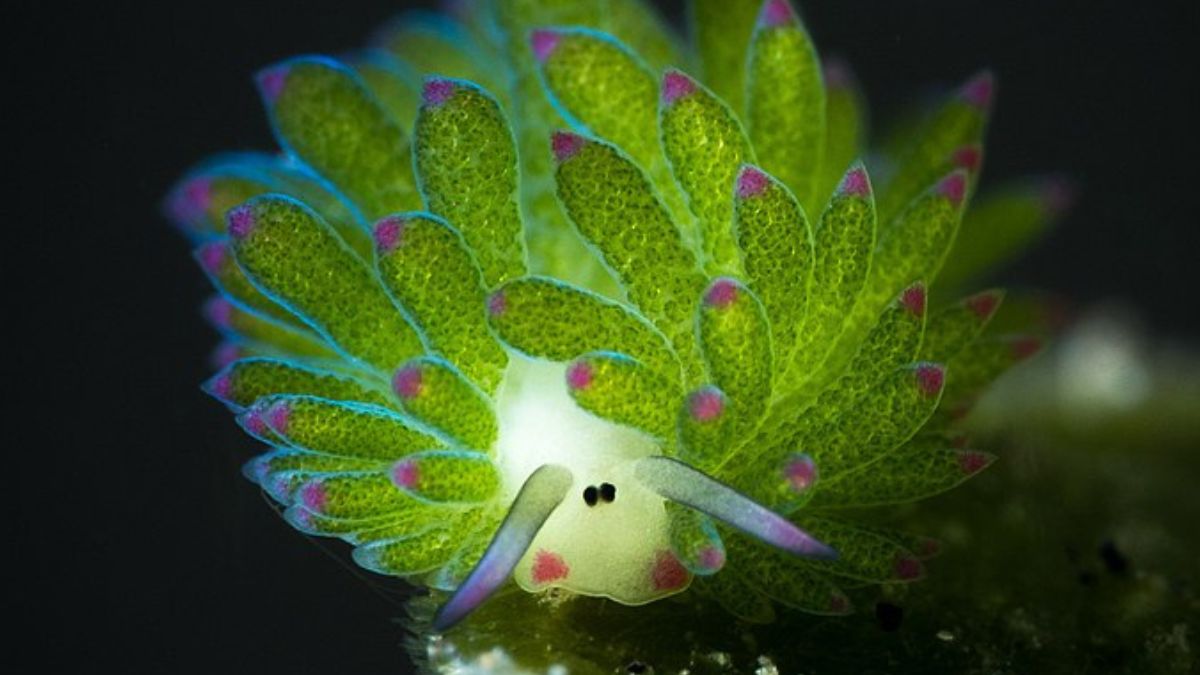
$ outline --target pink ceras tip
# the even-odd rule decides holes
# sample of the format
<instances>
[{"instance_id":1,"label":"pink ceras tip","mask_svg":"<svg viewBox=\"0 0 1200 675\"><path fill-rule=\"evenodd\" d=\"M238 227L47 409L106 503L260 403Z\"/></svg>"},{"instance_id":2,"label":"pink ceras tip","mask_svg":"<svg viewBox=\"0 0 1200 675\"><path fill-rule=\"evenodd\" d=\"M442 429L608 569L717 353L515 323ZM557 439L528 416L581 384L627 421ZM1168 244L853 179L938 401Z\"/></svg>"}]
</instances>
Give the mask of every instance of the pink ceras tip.
<instances>
[{"instance_id":1,"label":"pink ceras tip","mask_svg":"<svg viewBox=\"0 0 1200 675\"><path fill-rule=\"evenodd\" d=\"M457 86L454 82L444 79L437 79L431 78L425 82L422 93L422 97L425 104L431 106L440 106L450 99L455 93Z\"/></svg>"},{"instance_id":2,"label":"pink ceras tip","mask_svg":"<svg viewBox=\"0 0 1200 675\"><path fill-rule=\"evenodd\" d=\"M991 461L991 456L985 453L974 451L964 451L959 453L958 457L959 467L964 474L971 475L975 474L987 467Z\"/></svg>"},{"instance_id":3,"label":"pink ceras tip","mask_svg":"<svg viewBox=\"0 0 1200 675\"><path fill-rule=\"evenodd\" d=\"M584 139L580 136L573 133L561 131L557 131L552 134L551 144L553 153L556 160L561 163L575 156L584 145Z\"/></svg>"},{"instance_id":4,"label":"pink ceras tip","mask_svg":"<svg viewBox=\"0 0 1200 675\"><path fill-rule=\"evenodd\" d=\"M698 562L707 570L720 570L724 565L726 560L725 553L721 548L709 545L700 551L698 557Z\"/></svg>"},{"instance_id":5,"label":"pink ceras tip","mask_svg":"<svg viewBox=\"0 0 1200 675\"><path fill-rule=\"evenodd\" d=\"M730 279L723 278L715 281L709 288L705 294L704 298L704 302L706 306L718 309L725 309L738 299L738 288L737 283Z\"/></svg>"},{"instance_id":6,"label":"pink ceras tip","mask_svg":"<svg viewBox=\"0 0 1200 675\"><path fill-rule=\"evenodd\" d=\"M715 420L721 416L725 406L724 397L716 390L712 388L705 388L693 394L689 401L689 413L696 421L705 422Z\"/></svg>"},{"instance_id":7,"label":"pink ceras tip","mask_svg":"<svg viewBox=\"0 0 1200 675\"><path fill-rule=\"evenodd\" d=\"M252 434L258 436L263 436L270 432L267 424L262 415L262 411L257 408L250 408L245 414L243 418L243 423L246 429Z\"/></svg>"},{"instance_id":8,"label":"pink ceras tip","mask_svg":"<svg viewBox=\"0 0 1200 675\"><path fill-rule=\"evenodd\" d=\"M677 71L668 71L664 76L662 84L662 101L668 106L673 104L680 99L692 94L696 91L696 85L689 77Z\"/></svg>"},{"instance_id":9,"label":"pink ceras tip","mask_svg":"<svg viewBox=\"0 0 1200 675\"><path fill-rule=\"evenodd\" d=\"M994 94L995 80L993 74L986 71L975 76L962 87L960 94L963 100L976 108L985 109L990 106Z\"/></svg>"},{"instance_id":10,"label":"pink ceras tip","mask_svg":"<svg viewBox=\"0 0 1200 675\"><path fill-rule=\"evenodd\" d=\"M415 489L420 479L420 471L417 461L411 460L402 460L395 465L392 472L392 477L395 484L403 488L410 489Z\"/></svg>"},{"instance_id":11,"label":"pink ceras tip","mask_svg":"<svg viewBox=\"0 0 1200 675\"><path fill-rule=\"evenodd\" d=\"M770 180L766 174L754 166L746 165L742 167L737 178L737 196L742 199L748 198L762 194L766 190L769 185Z\"/></svg>"},{"instance_id":12,"label":"pink ceras tip","mask_svg":"<svg viewBox=\"0 0 1200 675\"><path fill-rule=\"evenodd\" d=\"M503 291L496 291L488 297L487 304L487 309L489 316L497 317L505 313L507 309L507 298Z\"/></svg>"},{"instance_id":13,"label":"pink ceras tip","mask_svg":"<svg viewBox=\"0 0 1200 675\"><path fill-rule=\"evenodd\" d=\"M578 391L586 389L592 384L594 377L594 370L589 363L582 361L577 361L568 368L567 375L567 383L569 388L573 391Z\"/></svg>"},{"instance_id":14,"label":"pink ceras tip","mask_svg":"<svg viewBox=\"0 0 1200 675\"><path fill-rule=\"evenodd\" d=\"M942 179L935 188L937 193L945 198L956 206L960 205L965 197L967 181L965 173L957 171Z\"/></svg>"},{"instance_id":15,"label":"pink ceras tip","mask_svg":"<svg viewBox=\"0 0 1200 675\"><path fill-rule=\"evenodd\" d=\"M915 368L915 376L918 387L925 396L932 397L938 395L941 391L944 384L944 369L940 365L934 364L921 364Z\"/></svg>"},{"instance_id":16,"label":"pink ceras tip","mask_svg":"<svg viewBox=\"0 0 1200 675\"><path fill-rule=\"evenodd\" d=\"M978 172L982 162L982 151L979 145L973 144L960 147L951 154L951 160L954 165L972 173Z\"/></svg>"},{"instance_id":17,"label":"pink ceras tip","mask_svg":"<svg viewBox=\"0 0 1200 675\"><path fill-rule=\"evenodd\" d=\"M822 74L824 82L828 88L835 89L846 88L852 85L854 81L853 73L848 63L841 58L831 57L824 60Z\"/></svg>"},{"instance_id":18,"label":"pink ceras tip","mask_svg":"<svg viewBox=\"0 0 1200 675\"><path fill-rule=\"evenodd\" d=\"M201 247L197 256L203 268L210 273L216 273L223 267L226 260L226 251L223 243L219 242L211 242Z\"/></svg>"},{"instance_id":19,"label":"pink ceras tip","mask_svg":"<svg viewBox=\"0 0 1200 675\"><path fill-rule=\"evenodd\" d=\"M393 389L401 398L406 400L414 398L420 395L422 391L423 375L420 366L405 366L397 371L393 380Z\"/></svg>"},{"instance_id":20,"label":"pink ceras tip","mask_svg":"<svg viewBox=\"0 0 1200 675\"><path fill-rule=\"evenodd\" d=\"M923 575L924 569L920 561L916 558L907 554L901 554L896 559L894 568L896 577L902 580L913 580L918 578Z\"/></svg>"},{"instance_id":21,"label":"pink ceras tip","mask_svg":"<svg viewBox=\"0 0 1200 675\"><path fill-rule=\"evenodd\" d=\"M389 253L395 250L401 243L406 222L402 218L392 217L381 220L376 226L373 235L377 249L382 253Z\"/></svg>"},{"instance_id":22,"label":"pink ceras tip","mask_svg":"<svg viewBox=\"0 0 1200 675\"><path fill-rule=\"evenodd\" d=\"M791 22L795 17L789 2L786 0L769 0L764 5L759 20L759 25L767 27L776 27Z\"/></svg>"},{"instance_id":23,"label":"pink ceras tip","mask_svg":"<svg viewBox=\"0 0 1200 675\"><path fill-rule=\"evenodd\" d=\"M266 417L267 422L271 429L277 433L283 435L287 434L290 421L291 411L290 405L286 402L280 402L270 407L267 412Z\"/></svg>"},{"instance_id":24,"label":"pink ceras tip","mask_svg":"<svg viewBox=\"0 0 1200 675\"><path fill-rule=\"evenodd\" d=\"M255 223L253 212L249 205L244 205L234 208L229 212L227 227L229 235L236 240L241 240L247 237L253 230Z\"/></svg>"},{"instance_id":25,"label":"pink ceras tip","mask_svg":"<svg viewBox=\"0 0 1200 675\"><path fill-rule=\"evenodd\" d=\"M1011 344L1011 350L1014 357L1019 360L1023 360L1033 356L1041 350L1042 343L1039 338L1031 336L1023 336L1013 340Z\"/></svg>"},{"instance_id":26,"label":"pink ceras tip","mask_svg":"<svg viewBox=\"0 0 1200 675\"><path fill-rule=\"evenodd\" d=\"M905 289L901 294L900 299L901 304L910 312L915 316L920 317L924 315L926 307L926 291L924 285L918 283Z\"/></svg>"},{"instance_id":27,"label":"pink ceras tip","mask_svg":"<svg viewBox=\"0 0 1200 675\"><path fill-rule=\"evenodd\" d=\"M561 39L561 35L554 31L542 29L538 29L533 31L531 35L531 45L535 58L540 62L544 62L551 56L558 46Z\"/></svg>"},{"instance_id":28,"label":"pink ceras tip","mask_svg":"<svg viewBox=\"0 0 1200 675\"><path fill-rule=\"evenodd\" d=\"M849 170L844 177L839 188L840 194L864 198L870 195L871 191L870 183L865 168L858 166Z\"/></svg>"},{"instance_id":29,"label":"pink ceras tip","mask_svg":"<svg viewBox=\"0 0 1200 675\"><path fill-rule=\"evenodd\" d=\"M267 101L273 103L279 96L282 92L286 84L288 74L290 69L287 65L277 65L279 66L270 67L260 72L257 77L258 86L262 94Z\"/></svg>"},{"instance_id":30,"label":"pink ceras tip","mask_svg":"<svg viewBox=\"0 0 1200 675\"><path fill-rule=\"evenodd\" d=\"M232 395L233 385L231 377L228 373L224 373L215 377L208 382L206 389L210 394L223 401L229 401Z\"/></svg>"},{"instance_id":31,"label":"pink ceras tip","mask_svg":"<svg viewBox=\"0 0 1200 675\"><path fill-rule=\"evenodd\" d=\"M999 303L999 294L994 291L989 291L977 294L966 299L965 303L968 309L974 313L981 321L990 318L995 311Z\"/></svg>"},{"instance_id":32,"label":"pink ceras tip","mask_svg":"<svg viewBox=\"0 0 1200 675\"><path fill-rule=\"evenodd\" d=\"M207 178L196 178L189 181L177 191L171 202L171 209L173 217L185 224L191 224L200 219L211 204L212 192L211 180Z\"/></svg>"},{"instance_id":33,"label":"pink ceras tip","mask_svg":"<svg viewBox=\"0 0 1200 675\"><path fill-rule=\"evenodd\" d=\"M305 483L300 490L300 499L303 506L313 512L320 513L325 509L328 499L328 495L322 482L318 480Z\"/></svg>"},{"instance_id":34,"label":"pink ceras tip","mask_svg":"<svg viewBox=\"0 0 1200 675\"><path fill-rule=\"evenodd\" d=\"M214 298L207 303L205 309L205 313L209 320L215 326L219 328L228 328L231 322L234 309L231 303L222 298Z\"/></svg>"}]
</instances>

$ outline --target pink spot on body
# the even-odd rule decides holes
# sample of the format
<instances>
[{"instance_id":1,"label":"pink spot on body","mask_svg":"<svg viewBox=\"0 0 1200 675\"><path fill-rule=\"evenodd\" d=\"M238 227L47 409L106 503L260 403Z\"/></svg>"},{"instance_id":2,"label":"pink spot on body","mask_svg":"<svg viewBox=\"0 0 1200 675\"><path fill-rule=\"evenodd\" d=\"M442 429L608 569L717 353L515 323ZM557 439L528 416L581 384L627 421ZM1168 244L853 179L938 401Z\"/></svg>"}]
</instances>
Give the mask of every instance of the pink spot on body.
<instances>
[{"instance_id":1,"label":"pink spot on body","mask_svg":"<svg viewBox=\"0 0 1200 675\"><path fill-rule=\"evenodd\" d=\"M745 199L762 194L768 187L770 183L769 177L762 171L756 167L748 165L744 165L738 175L736 183L736 193L739 198Z\"/></svg>"},{"instance_id":2,"label":"pink spot on body","mask_svg":"<svg viewBox=\"0 0 1200 675\"><path fill-rule=\"evenodd\" d=\"M918 318L924 316L926 308L926 290L923 284L918 283L909 287L902 292L900 298L900 302L910 313Z\"/></svg>"},{"instance_id":3,"label":"pink spot on body","mask_svg":"<svg viewBox=\"0 0 1200 675\"><path fill-rule=\"evenodd\" d=\"M972 475L986 468L992 462L992 456L986 453L975 451L963 451L958 453L958 460L959 466L962 472L967 475Z\"/></svg>"},{"instance_id":4,"label":"pink spot on body","mask_svg":"<svg viewBox=\"0 0 1200 675\"><path fill-rule=\"evenodd\" d=\"M402 460L395 465L392 470L392 479L394 483L400 487L407 489L415 489L420 479L420 469L417 460L407 459L409 460Z\"/></svg>"},{"instance_id":5,"label":"pink spot on body","mask_svg":"<svg viewBox=\"0 0 1200 675\"><path fill-rule=\"evenodd\" d=\"M706 387L697 391L690 396L688 403L689 414L698 422L707 422L715 420L723 414L725 407L724 395L714 387Z\"/></svg>"},{"instance_id":6,"label":"pink spot on body","mask_svg":"<svg viewBox=\"0 0 1200 675\"><path fill-rule=\"evenodd\" d=\"M960 93L962 100L973 106L982 110L990 106L995 88L995 79L991 72L985 71L976 75L963 86Z\"/></svg>"},{"instance_id":7,"label":"pink spot on body","mask_svg":"<svg viewBox=\"0 0 1200 675\"><path fill-rule=\"evenodd\" d=\"M577 134L563 131L557 131L552 134L551 143L552 151L556 160L560 163L564 162L575 156L582 148L584 144L584 139Z\"/></svg>"},{"instance_id":8,"label":"pink spot on body","mask_svg":"<svg viewBox=\"0 0 1200 675\"><path fill-rule=\"evenodd\" d=\"M684 97L693 94L696 90L696 86L695 82L681 72L672 70L666 72L663 79L661 89L663 103L669 106Z\"/></svg>"},{"instance_id":9,"label":"pink spot on body","mask_svg":"<svg viewBox=\"0 0 1200 675\"><path fill-rule=\"evenodd\" d=\"M211 242L202 246L197 253L197 257L202 267L211 274L217 274L224 265L227 259L227 254L223 242Z\"/></svg>"},{"instance_id":10,"label":"pink spot on body","mask_svg":"<svg viewBox=\"0 0 1200 675\"><path fill-rule=\"evenodd\" d=\"M215 326L219 328L226 329L230 327L234 309L231 303L222 298L213 298L206 304L204 312L209 321Z\"/></svg>"},{"instance_id":11,"label":"pink spot on body","mask_svg":"<svg viewBox=\"0 0 1200 675\"><path fill-rule=\"evenodd\" d=\"M1018 361L1028 359L1040 351L1042 346L1042 342L1039 338L1032 336L1023 336L1013 339L1010 346L1013 357Z\"/></svg>"},{"instance_id":12,"label":"pink spot on body","mask_svg":"<svg viewBox=\"0 0 1200 675\"><path fill-rule=\"evenodd\" d=\"M724 565L726 560L725 553L720 547L709 545L702 549L698 555L698 562L707 570L715 571L721 569Z\"/></svg>"},{"instance_id":13,"label":"pink spot on body","mask_svg":"<svg viewBox=\"0 0 1200 675\"><path fill-rule=\"evenodd\" d=\"M257 80L260 91L266 100L270 103L274 103L282 92L285 86L289 69L288 65L280 65L261 70L257 76Z\"/></svg>"},{"instance_id":14,"label":"pink spot on body","mask_svg":"<svg viewBox=\"0 0 1200 675\"><path fill-rule=\"evenodd\" d=\"M392 382L394 391L404 400L410 400L421 395L423 388L423 374L419 365L412 365L403 367L396 372Z\"/></svg>"},{"instance_id":15,"label":"pink spot on body","mask_svg":"<svg viewBox=\"0 0 1200 675\"><path fill-rule=\"evenodd\" d=\"M708 307L718 309L724 309L730 306L737 300L739 295L737 282L727 278L720 278L713 282L704 295L704 304Z\"/></svg>"},{"instance_id":16,"label":"pink spot on body","mask_svg":"<svg viewBox=\"0 0 1200 675\"><path fill-rule=\"evenodd\" d=\"M976 173L980 167L982 162L982 151L980 146L976 144L962 146L951 153L951 160L954 165L963 169L971 173Z\"/></svg>"},{"instance_id":17,"label":"pink spot on body","mask_svg":"<svg viewBox=\"0 0 1200 675\"><path fill-rule=\"evenodd\" d=\"M656 590L671 590L678 589L687 584L690 579L690 573L670 551L659 551L656 558L651 574L651 579Z\"/></svg>"},{"instance_id":18,"label":"pink spot on body","mask_svg":"<svg viewBox=\"0 0 1200 675\"><path fill-rule=\"evenodd\" d=\"M560 555L540 549L535 555L532 571L532 578L535 584L544 584L567 578L570 572L569 567Z\"/></svg>"},{"instance_id":19,"label":"pink spot on body","mask_svg":"<svg viewBox=\"0 0 1200 675\"><path fill-rule=\"evenodd\" d=\"M935 188L936 194L942 196L956 206L960 205L965 197L967 181L965 172L960 171L956 171L940 181Z\"/></svg>"},{"instance_id":20,"label":"pink spot on body","mask_svg":"<svg viewBox=\"0 0 1200 675\"><path fill-rule=\"evenodd\" d=\"M303 506L311 511L318 513L323 512L327 505L328 501L328 494L322 482L318 480L314 480L304 484L300 490L300 499Z\"/></svg>"},{"instance_id":21,"label":"pink spot on body","mask_svg":"<svg viewBox=\"0 0 1200 675\"><path fill-rule=\"evenodd\" d=\"M944 369L941 365L935 364L926 363L918 365L915 369L915 377L918 387L925 396L932 397L937 396L942 390L944 383Z\"/></svg>"},{"instance_id":22,"label":"pink spot on body","mask_svg":"<svg viewBox=\"0 0 1200 675\"><path fill-rule=\"evenodd\" d=\"M377 249L384 254L392 252L401 245L406 222L400 217L390 217L379 221L375 227L373 235Z\"/></svg>"},{"instance_id":23,"label":"pink spot on body","mask_svg":"<svg viewBox=\"0 0 1200 675\"><path fill-rule=\"evenodd\" d=\"M798 493L802 493L808 489L816 482L818 475L816 464L808 454L799 454L794 456L786 462L783 470L784 476L792 490Z\"/></svg>"},{"instance_id":24,"label":"pink spot on body","mask_svg":"<svg viewBox=\"0 0 1200 675\"><path fill-rule=\"evenodd\" d=\"M576 361L568 368L567 375L567 383L569 388L573 391L578 391L586 389L592 384L594 377L594 370L590 364L584 361Z\"/></svg>"},{"instance_id":25,"label":"pink spot on body","mask_svg":"<svg viewBox=\"0 0 1200 675\"><path fill-rule=\"evenodd\" d=\"M776 27L791 22L794 16L790 3L786 0L768 0L763 7L759 19L759 25L767 27Z\"/></svg>"},{"instance_id":26,"label":"pink spot on body","mask_svg":"<svg viewBox=\"0 0 1200 675\"><path fill-rule=\"evenodd\" d=\"M895 574L898 579L905 580L913 580L922 576L924 572L923 566L919 560L911 555L902 554L897 557L894 567Z\"/></svg>"},{"instance_id":27,"label":"pink spot on body","mask_svg":"<svg viewBox=\"0 0 1200 675\"><path fill-rule=\"evenodd\" d=\"M423 101L426 105L435 107L443 104L453 96L458 86L453 81L437 78L430 78L424 84L422 94Z\"/></svg>"},{"instance_id":28,"label":"pink spot on body","mask_svg":"<svg viewBox=\"0 0 1200 675\"><path fill-rule=\"evenodd\" d=\"M497 317L503 314L507 309L507 300L503 291L497 291L490 295L487 301L487 308L489 316Z\"/></svg>"},{"instance_id":29,"label":"pink spot on body","mask_svg":"<svg viewBox=\"0 0 1200 675\"><path fill-rule=\"evenodd\" d=\"M839 193L843 195L863 198L868 197L871 193L871 185L867 174L865 168L860 165L852 168L846 173L839 187Z\"/></svg>"},{"instance_id":30,"label":"pink spot on body","mask_svg":"<svg viewBox=\"0 0 1200 675\"><path fill-rule=\"evenodd\" d=\"M540 29L532 31L531 38L531 45L535 58L540 62L544 63L553 53L557 48L561 40L561 35L555 31Z\"/></svg>"},{"instance_id":31,"label":"pink spot on body","mask_svg":"<svg viewBox=\"0 0 1200 675\"><path fill-rule=\"evenodd\" d=\"M255 223L254 215L249 205L242 205L231 210L228 214L227 228L230 236L237 240L245 239L253 230Z\"/></svg>"},{"instance_id":32,"label":"pink spot on body","mask_svg":"<svg viewBox=\"0 0 1200 675\"><path fill-rule=\"evenodd\" d=\"M999 304L1000 296L998 292L994 291L986 291L972 296L966 299L965 303L969 310L973 312L981 321L985 321L990 318L995 311Z\"/></svg>"},{"instance_id":33,"label":"pink spot on body","mask_svg":"<svg viewBox=\"0 0 1200 675\"><path fill-rule=\"evenodd\" d=\"M279 402L270 407L266 414L266 419L268 424L272 430L281 435L287 436L290 421L291 409L290 405L286 402Z\"/></svg>"}]
</instances>

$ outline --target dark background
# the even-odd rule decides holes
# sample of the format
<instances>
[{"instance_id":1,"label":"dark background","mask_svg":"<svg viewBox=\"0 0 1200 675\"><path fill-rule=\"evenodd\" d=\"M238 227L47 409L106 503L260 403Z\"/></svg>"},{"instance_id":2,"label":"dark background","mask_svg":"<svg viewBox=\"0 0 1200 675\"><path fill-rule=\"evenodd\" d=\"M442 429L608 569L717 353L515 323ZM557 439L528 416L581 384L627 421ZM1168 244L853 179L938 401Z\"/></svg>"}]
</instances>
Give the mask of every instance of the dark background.
<instances>
[{"instance_id":1,"label":"dark background","mask_svg":"<svg viewBox=\"0 0 1200 675\"><path fill-rule=\"evenodd\" d=\"M18 484L8 556L19 562L11 613L23 628L19 641L49 673L71 661L94 673L115 665L123 672L377 673L406 671L394 587L343 568L338 545L331 554L285 527L237 471L253 447L222 409L198 391L214 336L195 311L208 291L184 241L158 215L159 198L191 163L216 150L272 147L249 74L265 64L299 52L335 52L360 45L370 31L401 8L398 2L216 2L34 11L32 4L16 6L7 30L7 218L5 266L9 334L16 339L3 370L16 411L7 420L8 482ZM1115 299L1135 306L1156 334L1193 342L1200 333L1194 188L1196 72L1181 37L1194 34L1193 12L1182 3L1020 2L809 0L801 9L822 50L848 56L864 82L878 119L930 83L959 81L981 66L991 66L1001 79L985 181L1053 170L1069 173L1082 187L1076 210L1039 248L1005 273L1006 280L1060 291L1081 305Z\"/></svg>"}]
</instances>

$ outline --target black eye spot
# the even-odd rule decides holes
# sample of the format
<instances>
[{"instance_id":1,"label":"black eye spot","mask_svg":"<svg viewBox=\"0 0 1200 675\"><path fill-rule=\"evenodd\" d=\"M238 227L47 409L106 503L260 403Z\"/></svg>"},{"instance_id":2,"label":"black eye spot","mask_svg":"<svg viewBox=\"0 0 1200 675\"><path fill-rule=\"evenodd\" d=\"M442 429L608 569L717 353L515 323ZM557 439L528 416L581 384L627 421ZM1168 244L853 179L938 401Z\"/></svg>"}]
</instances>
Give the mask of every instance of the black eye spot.
<instances>
[{"instance_id":1,"label":"black eye spot","mask_svg":"<svg viewBox=\"0 0 1200 675\"><path fill-rule=\"evenodd\" d=\"M649 667L644 663L635 659L626 666L626 673L638 675L642 675L650 672Z\"/></svg>"},{"instance_id":2,"label":"black eye spot","mask_svg":"<svg viewBox=\"0 0 1200 675\"><path fill-rule=\"evenodd\" d=\"M594 486L588 486L583 493L583 499L588 506L595 506L598 500L598 489Z\"/></svg>"},{"instance_id":3,"label":"black eye spot","mask_svg":"<svg viewBox=\"0 0 1200 675\"><path fill-rule=\"evenodd\" d=\"M615 486L610 483L602 483L600 487L600 498L607 502L612 502L615 500L616 490Z\"/></svg>"}]
</instances>

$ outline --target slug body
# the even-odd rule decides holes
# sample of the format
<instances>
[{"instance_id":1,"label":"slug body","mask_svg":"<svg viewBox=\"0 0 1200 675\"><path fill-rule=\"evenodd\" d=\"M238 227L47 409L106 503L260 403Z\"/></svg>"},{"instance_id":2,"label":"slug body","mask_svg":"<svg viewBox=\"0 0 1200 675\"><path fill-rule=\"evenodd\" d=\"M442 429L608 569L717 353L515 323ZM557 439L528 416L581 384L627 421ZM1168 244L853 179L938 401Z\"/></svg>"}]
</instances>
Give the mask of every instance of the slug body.
<instances>
[{"instance_id":1,"label":"slug body","mask_svg":"<svg viewBox=\"0 0 1200 675\"><path fill-rule=\"evenodd\" d=\"M447 630L510 578L530 593L556 589L637 605L694 587L746 620L769 621L777 604L819 614L845 614L852 608L842 586L912 581L934 549L927 539L856 522L851 508L916 500L951 488L990 464L992 456L962 447L954 424L990 379L1032 351L1029 340L985 332L1003 294L993 290L934 304L928 289L948 265L961 281L980 270L955 262L971 224L963 215L976 183L993 79L986 72L967 81L898 151L878 192L864 163L861 99L844 66L823 66L789 3L695 2L697 54L685 52L642 3L515 3L499 0L475 5L456 22L415 14L385 29L372 51L345 58L301 57L262 70L257 82L283 154L223 155L192 170L168 198L168 213L197 245L197 259L220 293L205 310L225 338L207 391L237 413L239 424L268 447L244 472L283 506L286 521L308 534L343 538L360 566L450 593L434 627ZM1048 217L1028 195L1009 212ZM703 81L683 72L681 64L703 69Z\"/></svg>"}]
</instances>

